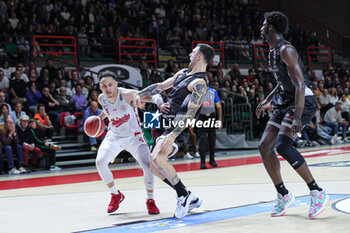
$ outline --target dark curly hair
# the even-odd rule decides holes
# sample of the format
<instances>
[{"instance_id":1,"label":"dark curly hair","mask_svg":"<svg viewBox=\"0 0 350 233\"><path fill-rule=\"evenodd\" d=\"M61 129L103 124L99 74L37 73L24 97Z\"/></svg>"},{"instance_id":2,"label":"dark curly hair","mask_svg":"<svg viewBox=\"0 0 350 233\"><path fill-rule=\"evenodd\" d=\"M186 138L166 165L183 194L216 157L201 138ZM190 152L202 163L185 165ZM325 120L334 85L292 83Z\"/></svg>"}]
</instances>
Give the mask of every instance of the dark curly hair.
<instances>
[{"instance_id":1,"label":"dark curly hair","mask_svg":"<svg viewBox=\"0 0 350 233\"><path fill-rule=\"evenodd\" d=\"M276 32L280 34L287 33L288 27L288 19L286 15L278 11L273 11L271 12L266 12L264 15L265 20L266 18L267 23L271 25L275 28Z\"/></svg>"}]
</instances>

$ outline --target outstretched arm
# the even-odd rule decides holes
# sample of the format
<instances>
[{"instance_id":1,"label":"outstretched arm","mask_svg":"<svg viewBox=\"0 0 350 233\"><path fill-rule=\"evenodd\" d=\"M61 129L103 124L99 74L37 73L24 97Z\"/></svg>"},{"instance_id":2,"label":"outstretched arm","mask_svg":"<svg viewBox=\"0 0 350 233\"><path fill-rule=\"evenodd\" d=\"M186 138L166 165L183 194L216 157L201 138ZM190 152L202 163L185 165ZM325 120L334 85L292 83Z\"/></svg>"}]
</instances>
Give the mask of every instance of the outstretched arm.
<instances>
[{"instance_id":1,"label":"outstretched arm","mask_svg":"<svg viewBox=\"0 0 350 233\"><path fill-rule=\"evenodd\" d=\"M184 72L185 69L183 69L178 72L172 77L160 83L156 83L149 86L138 92L137 95L138 97L143 98L141 97L152 96L158 94L163 91L168 89L172 87L176 79L180 74Z\"/></svg>"}]
</instances>

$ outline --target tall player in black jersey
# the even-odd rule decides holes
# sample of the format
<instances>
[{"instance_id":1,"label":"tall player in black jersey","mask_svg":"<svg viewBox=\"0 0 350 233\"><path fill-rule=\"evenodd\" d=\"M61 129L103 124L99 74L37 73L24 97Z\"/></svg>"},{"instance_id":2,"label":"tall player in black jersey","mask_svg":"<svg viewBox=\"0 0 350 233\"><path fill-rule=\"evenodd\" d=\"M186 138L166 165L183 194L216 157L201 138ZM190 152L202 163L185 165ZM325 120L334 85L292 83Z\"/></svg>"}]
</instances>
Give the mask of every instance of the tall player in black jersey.
<instances>
[{"instance_id":1,"label":"tall player in black jersey","mask_svg":"<svg viewBox=\"0 0 350 233\"><path fill-rule=\"evenodd\" d=\"M294 197L291 192L287 190L283 183L280 171L280 164L274 151L274 146L281 156L286 159L307 184L310 190L311 200L310 210L308 216L311 218L320 214L324 209L329 197L316 183L303 157L292 145L297 133L299 133L304 125L309 122L314 115L317 107L317 101L315 95L309 86L310 82L300 58L295 48L288 41L284 40L283 35L286 31L288 27L288 19L282 12L267 12L264 16L265 20L261 29L261 33L268 43L270 48L269 57L269 65L273 72L277 82L277 84L273 91L257 106L256 113L257 117L263 115L265 110L272 100L273 113L266 127L259 145L259 150L261 154L264 165L278 192L275 207L270 216L281 216L285 214L286 210L294 201Z\"/></svg>"},{"instance_id":2,"label":"tall player in black jersey","mask_svg":"<svg viewBox=\"0 0 350 233\"><path fill-rule=\"evenodd\" d=\"M186 125L179 124L179 122L185 123L193 119L198 117L199 112L198 110L201 106L203 97L205 96L207 89L206 69L207 65L214 57L214 49L210 46L206 44L198 44L189 55L190 59L189 69L183 69L170 78L161 83L154 84L144 89L137 94L134 102L137 107L140 99L149 96L153 97L157 94L165 90L172 88L168 96L168 103L164 103L170 113L163 117L171 118L172 122L178 122L176 128L172 126L166 129L164 134L157 138L156 143L151 156L151 171L169 185L176 190L178 197L178 202L174 217L181 220L192 209L201 205L202 200L196 197L189 191L186 188L179 178L173 166L167 162L167 157L171 154L176 153L179 143L187 141L189 137L189 131ZM160 106L162 99L152 101Z\"/></svg>"}]
</instances>

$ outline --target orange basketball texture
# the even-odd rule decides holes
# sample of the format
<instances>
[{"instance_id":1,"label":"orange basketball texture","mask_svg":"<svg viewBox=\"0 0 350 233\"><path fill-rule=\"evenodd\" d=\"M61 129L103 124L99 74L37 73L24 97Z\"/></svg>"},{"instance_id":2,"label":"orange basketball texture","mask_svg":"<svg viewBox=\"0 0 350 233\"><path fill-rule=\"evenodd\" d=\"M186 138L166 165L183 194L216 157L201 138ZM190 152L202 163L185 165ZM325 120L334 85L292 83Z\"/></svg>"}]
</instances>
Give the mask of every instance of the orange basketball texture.
<instances>
[{"instance_id":1,"label":"orange basketball texture","mask_svg":"<svg viewBox=\"0 0 350 233\"><path fill-rule=\"evenodd\" d=\"M91 137L97 137L101 135L104 132L105 126L104 122L97 116L91 116L87 118L84 123L84 130L87 135Z\"/></svg>"}]
</instances>

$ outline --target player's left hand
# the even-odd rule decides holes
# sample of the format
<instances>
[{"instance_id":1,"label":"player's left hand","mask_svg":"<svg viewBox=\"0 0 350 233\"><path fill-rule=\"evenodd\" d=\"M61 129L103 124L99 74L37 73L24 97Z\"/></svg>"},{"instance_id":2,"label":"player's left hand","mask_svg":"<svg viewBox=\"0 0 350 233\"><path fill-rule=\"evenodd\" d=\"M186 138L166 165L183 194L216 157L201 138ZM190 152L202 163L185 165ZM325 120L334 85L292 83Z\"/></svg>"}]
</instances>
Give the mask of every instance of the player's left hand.
<instances>
[{"instance_id":1,"label":"player's left hand","mask_svg":"<svg viewBox=\"0 0 350 233\"><path fill-rule=\"evenodd\" d=\"M165 136L165 137L160 150L160 153L165 154L169 154L171 152L175 139L170 133L169 135Z\"/></svg>"},{"instance_id":2,"label":"player's left hand","mask_svg":"<svg viewBox=\"0 0 350 233\"><path fill-rule=\"evenodd\" d=\"M301 132L302 128L302 124L301 119L294 118L293 121L292 126L292 130L293 134L297 134L297 133Z\"/></svg>"}]
</instances>

